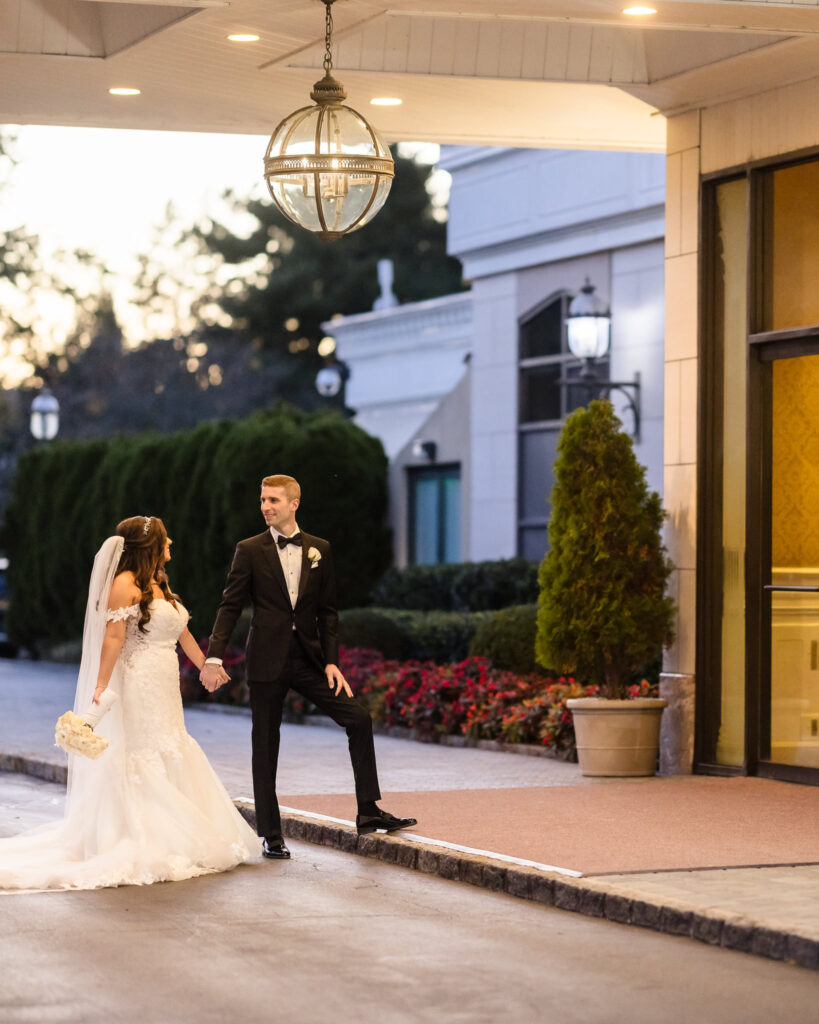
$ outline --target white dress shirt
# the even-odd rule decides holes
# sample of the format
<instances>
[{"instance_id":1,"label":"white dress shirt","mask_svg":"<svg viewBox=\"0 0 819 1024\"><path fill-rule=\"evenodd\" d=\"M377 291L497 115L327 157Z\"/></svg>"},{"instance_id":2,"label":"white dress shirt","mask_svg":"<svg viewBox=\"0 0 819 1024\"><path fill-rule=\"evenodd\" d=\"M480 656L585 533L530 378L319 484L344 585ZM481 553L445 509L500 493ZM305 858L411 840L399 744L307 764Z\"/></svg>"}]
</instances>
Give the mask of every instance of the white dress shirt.
<instances>
[{"instance_id":1,"label":"white dress shirt","mask_svg":"<svg viewBox=\"0 0 819 1024\"><path fill-rule=\"evenodd\" d=\"M277 531L274 527L270 527L270 533L274 540L280 560L292 607L294 608L298 597L302 563L302 545L290 544L280 547L278 542L279 538L286 536ZM292 536L300 532L296 525L294 529L288 536Z\"/></svg>"}]
</instances>

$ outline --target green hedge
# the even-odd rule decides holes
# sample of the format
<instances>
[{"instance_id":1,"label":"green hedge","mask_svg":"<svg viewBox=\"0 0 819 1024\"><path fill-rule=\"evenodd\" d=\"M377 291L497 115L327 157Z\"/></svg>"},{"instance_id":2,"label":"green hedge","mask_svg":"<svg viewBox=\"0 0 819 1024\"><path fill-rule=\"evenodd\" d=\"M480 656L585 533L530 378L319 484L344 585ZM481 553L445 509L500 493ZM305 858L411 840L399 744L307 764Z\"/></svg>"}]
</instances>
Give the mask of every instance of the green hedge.
<instances>
[{"instance_id":1,"label":"green hedge","mask_svg":"<svg viewBox=\"0 0 819 1024\"><path fill-rule=\"evenodd\" d=\"M468 655L470 643L476 631L487 618L487 613L453 612L420 612L404 609L362 608L343 611L340 617L339 632L341 643L348 647L368 648L379 651L387 659L407 660L411 659L435 661L440 664L463 660Z\"/></svg>"},{"instance_id":2,"label":"green hedge","mask_svg":"<svg viewBox=\"0 0 819 1024\"><path fill-rule=\"evenodd\" d=\"M487 657L497 669L508 670L524 675L540 671L534 656L537 625L537 604L527 604L507 608L492 613L478 628L470 643L469 655Z\"/></svg>"},{"instance_id":3,"label":"green hedge","mask_svg":"<svg viewBox=\"0 0 819 1024\"><path fill-rule=\"evenodd\" d=\"M420 565L389 569L372 592L371 603L384 608L429 611L492 611L510 606L536 602L538 597L538 564L521 558L514 558L505 560L436 565Z\"/></svg>"},{"instance_id":4,"label":"green hedge","mask_svg":"<svg viewBox=\"0 0 819 1024\"><path fill-rule=\"evenodd\" d=\"M191 629L198 638L209 633L236 541L264 530L258 506L259 480L270 473L289 473L302 484L303 500L298 516L300 527L332 541L341 605L361 605L391 559L390 533L385 525L387 505L387 461L380 442L335 413L307 413L282 405L238 421L210 423L179 433L71 443L57 442L29 453L20 460L0 539L9 560L9 633L17 643L34 647L38 641L57 642L81 636L88 578L95 550L121 519L135 514L161 515L174 542L169 572L171 583L192 613Z\"/></svg>"}]
</instances>

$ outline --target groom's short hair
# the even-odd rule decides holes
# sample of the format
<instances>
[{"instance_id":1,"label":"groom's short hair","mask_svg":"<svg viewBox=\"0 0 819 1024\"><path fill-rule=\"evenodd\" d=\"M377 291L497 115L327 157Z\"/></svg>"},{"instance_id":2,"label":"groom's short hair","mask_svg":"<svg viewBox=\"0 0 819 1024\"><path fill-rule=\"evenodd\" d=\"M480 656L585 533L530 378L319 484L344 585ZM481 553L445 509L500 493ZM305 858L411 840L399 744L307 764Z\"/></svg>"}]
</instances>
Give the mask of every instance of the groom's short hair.
<instances>
[{"instance_id":1,"label":"groom's short hair","mask_svg":"<svg viewBox=\"0 0 819 1024\"><path fill-rule=\"evenodd\" d=\"M289 501L300 499L300 486L296 480L291 476L280 474L264 477L261 483L261 487L270 487L283 488Z\"/></svg>"}]
</instances>

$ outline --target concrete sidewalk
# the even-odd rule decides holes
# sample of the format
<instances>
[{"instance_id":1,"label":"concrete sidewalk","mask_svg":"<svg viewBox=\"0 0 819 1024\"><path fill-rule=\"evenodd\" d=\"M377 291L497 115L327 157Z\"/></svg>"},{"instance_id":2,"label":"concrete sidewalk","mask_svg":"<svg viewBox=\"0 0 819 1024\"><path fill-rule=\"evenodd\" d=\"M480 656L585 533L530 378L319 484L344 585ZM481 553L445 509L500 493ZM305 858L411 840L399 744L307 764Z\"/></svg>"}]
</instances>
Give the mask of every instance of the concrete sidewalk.
<instances>
[{"instance_id":1,"label":"concrete sidewalk","mask_svg":"<svg viewBox=\"0 0 819 1024\"><path fill-rule=\"evenodd\" d=\"M424 830L424 819L411 834L383 838L357 837L349 822L355 808L348 796L352 779L342 730L297 726L283 726L278 789L290 810L288 835L491 888L595 916L665 931L814 968L819 967L819 830L819 791L815 793L816 813L805 821L804 798L799 820L783 823L796 833L813 833L806 858L804 842L799 864L767 863L761 851L738 868L712 864L705 870L648 870L595 874L559 864L561 870L514 855L517 838L512 828L491 846L474 841L464 845L455 820L432 838ZM482 807L493 807L515 796L536 809L548 787L607 787L611 781L583 779L577 766L547 759L422 744L378 735L376 743L385 807L399 811L415 802L434 807L437 792L442 802L462 790L464 808L475 807L470 836L481 836ZM53 722L71 703L76 672L71 666L2 661L0 665L0 767L58 778L64 755L53 747ZM210 709L187 709L187 727L204 749L232 796L252 812L250 769L250 721L247 715ZM634 807L644 802L646 793L673 780L633 780ZM328 815L314 810L318 798L346 810ZM736 780L706 780L713 789ZM790 790L785 784L765 783L782 787L783 803Z\"/></svg>"},{"instance_id":2,"label":"concrete sidewalk","mask_svg":"<svg viewBox=\"0 0 819 1024\"><path fill-rule=\"evenodd\" d=\"M303 1024L376 1020L381 1024L541 1024L555 1020L563 1024L691 1024L696 1021L718 1024L803 1024L814 1019L819 976L799 968L640 929L625 933L615 924L534 904L295 840L291 862L255 861L228 872L174 883L68 892L0 895L0 1021L7 1024ZM60 786L22 775L0 776L0 835L15 833L59 814L64 792Z\"/></svg>"}]
</instances>

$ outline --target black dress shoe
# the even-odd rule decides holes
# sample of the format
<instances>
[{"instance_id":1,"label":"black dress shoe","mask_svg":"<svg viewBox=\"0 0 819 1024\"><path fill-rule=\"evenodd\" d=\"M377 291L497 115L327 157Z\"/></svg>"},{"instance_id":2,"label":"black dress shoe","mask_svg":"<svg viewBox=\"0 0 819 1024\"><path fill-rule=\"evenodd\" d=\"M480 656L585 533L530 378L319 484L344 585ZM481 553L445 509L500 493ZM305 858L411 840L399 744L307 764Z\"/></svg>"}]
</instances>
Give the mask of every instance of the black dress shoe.
<instances>
[{"instance_id":1,"label":"black dress shoe","mask_svg":"<svg viewBox=\"0 0 819 1024\"><path fill-rule=\"evenodd\" d=\"M291 855L283 840L279 839L273 839L263 838L262 852L264 857L270 859L289 859Z\"/></svg>"},{"instance_id":2,"label":"black dress shoe","mask_svg":"<svg viewBox=\"0 0 819 1024\"><path fill-rule=\"evenodd\" d=\"M356 818L357 833L360 835L369 834L379 831L392 832L411 827L417 824L417 818L399 818L382 810L376 815L364 815L358 814Z\"/></svg>"}]
</instances>

